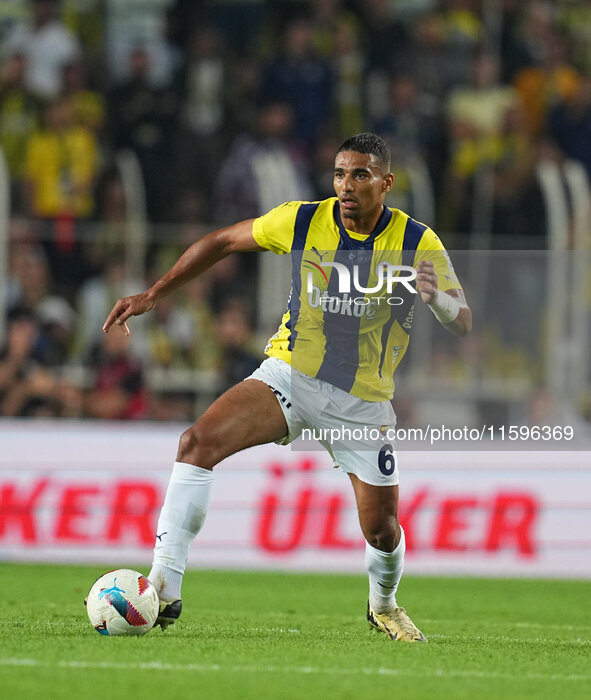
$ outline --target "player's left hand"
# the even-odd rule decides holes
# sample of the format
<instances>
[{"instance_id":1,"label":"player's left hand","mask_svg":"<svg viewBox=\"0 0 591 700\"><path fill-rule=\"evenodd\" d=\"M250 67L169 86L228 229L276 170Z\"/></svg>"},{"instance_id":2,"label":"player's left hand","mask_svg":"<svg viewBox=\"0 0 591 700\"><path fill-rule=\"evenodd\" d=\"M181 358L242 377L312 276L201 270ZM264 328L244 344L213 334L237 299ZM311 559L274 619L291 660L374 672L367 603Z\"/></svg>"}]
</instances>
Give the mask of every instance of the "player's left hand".
<instances>
[{"instance_id":1,"label":"player's left hand","mask_svg":"<svg viewBox=\"0 0 591 700\"><path fill-rule=\"evenodd\" d=\"M432 261L427 261L423 260L418 263L417 268L417 289L420 293L423 302L427 304L432 304L435 300L437 296L438 286L438 278Z\"/></svg>"}]
</instances>

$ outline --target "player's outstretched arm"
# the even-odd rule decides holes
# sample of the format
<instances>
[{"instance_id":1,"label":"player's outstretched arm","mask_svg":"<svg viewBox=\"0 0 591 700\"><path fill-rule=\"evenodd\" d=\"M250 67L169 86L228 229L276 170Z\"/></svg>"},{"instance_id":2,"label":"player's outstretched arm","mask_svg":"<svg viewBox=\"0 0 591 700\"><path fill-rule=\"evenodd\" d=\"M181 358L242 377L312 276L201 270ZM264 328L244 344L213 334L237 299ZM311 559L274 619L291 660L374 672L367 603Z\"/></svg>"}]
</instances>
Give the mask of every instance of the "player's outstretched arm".
<instances>
[{"instance_id":1,"label":"player's outstretched arm","mask_svg":"<svg viewBox=\"0 0 591 700\"><path fill-rule=\"evenodd\" d=\"M240 222L229 227L214 231L194 243L186 250L169 271L147 290L139 294L119 299L114 305L103 326L103 330L106 334L113 324L120 326L126 335L130 334L126 321L133 316L138 316L153 309L158 300L166 296L231 253L263 250L256 242L252 234L252 226L254 219Z\"/></svg>"},{"instance_id":2,"label":"player's outstretched arm","mask_svg":"<svg viewBox=\"0 0 591 700\"><path fill-rule=\"evenodd\" d=\"M423 301L429 306L440 323L449 331L460 337L467 335L472 327L472 314L461 289L451 289L444 292L438 289L438 280L433 261L421 261L417 266L417 289L420 293Z\"/></svg>"}]
</instances>

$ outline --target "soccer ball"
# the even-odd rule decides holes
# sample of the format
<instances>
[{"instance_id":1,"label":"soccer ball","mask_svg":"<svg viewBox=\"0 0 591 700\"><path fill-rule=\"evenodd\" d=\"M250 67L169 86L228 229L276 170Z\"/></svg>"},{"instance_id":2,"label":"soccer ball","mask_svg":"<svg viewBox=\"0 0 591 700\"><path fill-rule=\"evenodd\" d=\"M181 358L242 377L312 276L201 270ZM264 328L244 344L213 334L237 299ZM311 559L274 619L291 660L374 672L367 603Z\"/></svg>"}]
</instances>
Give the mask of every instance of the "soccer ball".
<instances>
[{"instance_id":1,"label":"soccer ball","mask_svg":"<svg viewBox=\"0 0 591 700\"><path fill-rule=\"evenodd\" d=\"M159 598L156 588L143 574L130 569L118 569L106 573L97 579L90 590L87 600L87 611L91 624L97 632L103 635L142 635L149 631L156 621L159 611Z\"/></svg>"}]
</instances>

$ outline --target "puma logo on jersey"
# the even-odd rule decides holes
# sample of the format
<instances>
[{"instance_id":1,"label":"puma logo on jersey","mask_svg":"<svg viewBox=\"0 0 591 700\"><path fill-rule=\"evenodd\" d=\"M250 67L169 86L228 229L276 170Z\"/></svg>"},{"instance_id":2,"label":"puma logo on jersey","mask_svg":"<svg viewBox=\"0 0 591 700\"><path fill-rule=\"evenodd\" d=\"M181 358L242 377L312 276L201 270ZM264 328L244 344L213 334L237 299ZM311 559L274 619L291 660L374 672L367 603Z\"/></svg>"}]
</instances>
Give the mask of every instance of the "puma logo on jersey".
<instances>
[{"instance_id":1,"label":"puma logo on jersey","mask_svg":"<svg viewBox=\"0 0 591 700\"><path fill-rule=\"evenodd\" d=\"M317 254L320 259L321 263L323 261L323 257L327 255L328 251L322 254L318 251L316 247L314 247L314 246L310 249Z\"/></svg>"}]
</instances>

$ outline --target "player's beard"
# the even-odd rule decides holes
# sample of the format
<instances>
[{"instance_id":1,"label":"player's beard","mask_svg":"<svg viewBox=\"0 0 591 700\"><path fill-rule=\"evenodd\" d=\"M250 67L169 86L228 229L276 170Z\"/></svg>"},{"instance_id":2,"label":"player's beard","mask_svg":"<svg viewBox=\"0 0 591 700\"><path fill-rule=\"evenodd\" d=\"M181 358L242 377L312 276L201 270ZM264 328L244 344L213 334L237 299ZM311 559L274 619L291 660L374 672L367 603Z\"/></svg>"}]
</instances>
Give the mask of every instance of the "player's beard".
<instances>
[{"instance_id":1,"label":"player's beard","mask_svg":"<svg viewBox=\"0 0 591 700\"><path fill-rule=\"evenodd\" d=\"M357 221L361 218L360 213L358 208L352 210L348 209L344 209L340 206L340 214L342 220L349 219L353 221Z\"/></svg>"}]
</instances>

